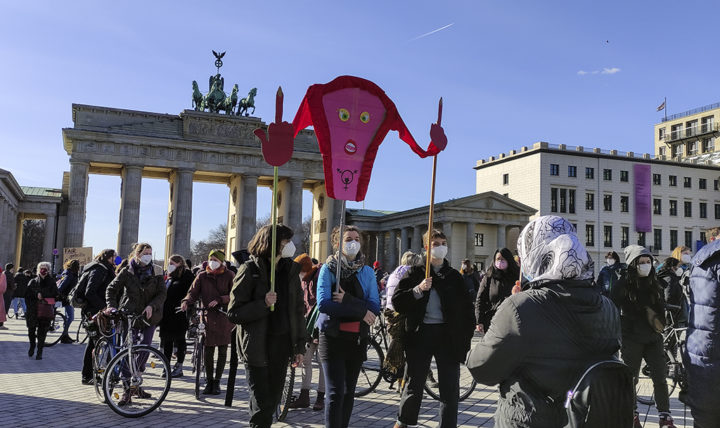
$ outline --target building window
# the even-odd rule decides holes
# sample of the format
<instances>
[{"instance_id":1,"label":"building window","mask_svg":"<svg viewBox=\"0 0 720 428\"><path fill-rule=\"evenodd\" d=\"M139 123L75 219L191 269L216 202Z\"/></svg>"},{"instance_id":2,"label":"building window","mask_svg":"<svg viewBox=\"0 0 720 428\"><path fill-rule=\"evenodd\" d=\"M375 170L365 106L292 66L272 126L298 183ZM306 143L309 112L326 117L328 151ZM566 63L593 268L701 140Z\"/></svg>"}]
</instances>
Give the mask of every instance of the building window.
<instances>
[{"instance_id":1,"label":"building window","mask_svg":"<svg viewBox=\"0 0 720 428\"><path fill-rule=\"evenodd\" d=\"M715 219L720 219L720 204L715 204Z\"/></svg>"},{"instance_id":2,"label":"building window","mask_svg":"<svg viewBox=\"0 0 720 428\"><path fill-rule=\"evenodd\" d=\"M603 199L604 211L612 211L612 195L607 195L607 194L603 196Z\"/></svg>"},{"instance_id":3,"label":"building window","mask_svg":"<svg viewBox=\"0 0 720 428\"><path fill-rule=\"evenodd\" d=\"M678 246L678 231L676 230L670 230L670 248L674 249L675 248Z\"/></svg>"},{"instance_id":4,"label":"building window","mask_svg":"<svg viewBox=\"0 0 720 428\"><path fill-rule=\"evenodd\" d=\"M621 170L620 173L620 181L623 182L628 182L629 180L629 172L627 171Z\"/></svg>"},{"instance_id":5,"label":"building window","mask_svg":"<svg viewBox=\"0 0 720 428\"><path fill-rule=\"evenodd\" d=\"M699 217L703 219L706 219L707 217L707 203L701 202L699 204Z\"/></svg>"},{"instance_id":6,"label":"building window","mask_svg":"<svg viewBox=\"0 0 720 428\"><path fill-rule=\"evenodd\" d=\"M653 184L656 185L661 185L661 174L653 174Z\"/></svg>"},{"instance_id":7,"label":"building window","mask_svg":"<svg viewBox=\"0 0 720 428\"><path fill-rule=\"evenodd\" d=\"M594 194L590 192L586 192L586 196L585 201L586 210L590 211L594 210Z\"/></svg>"},{"instance_id":8,"label":"building window","mask_svg":"<svg viewBox=\"0 0 720 428\"><path fill-rule=\"evenodd\" d=\"M644 248L646 245L646 233L644 232L638 232L638 236L637 245L643 246Z\"/></svg>"},{"instance_id":9,"label":"building window","mask_svg":"<svg viewBox=\"0 0 720 428\"><path fill-rule=\"evenodd\" d=\"M594 246L594 225L590 224L586 224L586 246L590 246L590 247Z\"/></svg>"},{"instance_id":10,"label":"building window","mask_svg":"<svg viewBox=\"0 0 720 428\"><path fill-rule=\"evenodd\" d=\"M568 166L568 177L577 177L577 167L575 166Z\"/></svg>"},{"instance_id":11,"label":"building window","mask_svg":"<svg viewBox=\"0 0 720 428\"><path fill-rule=\"evenodd\" d=\"M562 188L564 189L560 189L560 212L562 213L566 213L567 209L567 189Z\"/></svg>"},{"instance_id":12,"label":"building window","mask_svg":"<svg viewBox=\"0 0 720 428\"><path fill-rule=\"evenodd\" d=\"M483 247L484 245L484 234L482 233L475 233L475 246L478 247Z\"/></svg>"},{"instance_id":13,"label":"building window","mask_svg":"<svg viewBox=\"0 0 720 428\"><path fill-rule=\"evenodd\" d=\"M558 189L556 188L551 188L551 209L550 207L551 212L556 213L558 212Z\"/></svg>"},{"instance_id":14,"label":"building window","mask_svg":"<svg viewBox=\"0 0 720 428\"><path fill-rule=\"evenodd\" d=\"M685 240L685 244L684 244L686 247L693 248L692 235L692 231L687 231L687 229L684 233Z\"/></svg>"},{"instance_id":15,"label":"building window","mask_svg":"<svg viewBox=\"0 0 720 428\"><path fill-rule=\"evenodd\" d=\"M669 203L669 215L672 216L677 216L677 201L675 200L670 200Z\"/></svg>"},{"instance_id":16,"label":"building window","mask_svg":"<svg viewBox=\"0 0 720 428\"><path fill-rule=\"evenodd\" d=\"M692 217L692 203L689 201L685 201L684 204L684 217Z\"/></svg>"},{"instance_id":17,"label":"building window","mask_svg":"<svg viewBox=\"0 0 720 428\"><path fill-rule=\"evenodd\" d=\"M585 169L585 175L586 179L594 179L594 169L595 168L587 167Z\"/></svg>"},{"instance_id":18,"label":"building window","mask_svg":"<svg viewBox=\"0 0 720 428\"><path fill-rule=\"evenodd\" d=\"M620 197L621 205L621 212L629 212L629 196L622 196Z\"/></svg>"},{"instance_id":19,"label":"building window","mask_svg":"<svg viewBox=\"0 0 720 428\"><path fill-rule=\"evenodd\" d=\"M575 197L576 193L575 189L569 189L568 192L568 212L572 214L576 213L575 212Z\"/></svg>"},{"instance_id":20,"label":"building window","mask_svg":"<svg viewBox=\"0 0 720 428\"><path fill-rule=\"evenodd\" d=\"M610 169L603 169L603 180L607 181L611 181L612 179L612 170Z\"/></svg>"},{"instance_id":21,"label":"building window","mask_svg":"<svg viewBox=\"0 0 720 428\"><path fill-rule=\"evenodd\" d=\"M604 226L603 230L604 234L604 247L612 247L612 226Z\"/></svg>"},{"instance_id":22,"label":"building window","mask_svg":"<svg viewBox=\"0 0 720 428\"><path fill-rule=\"evenodd\" d=\"M629 244L629 227L625 226L621 226L621 247L627 247Z\"/></svg>"},{"instance_id":23,"label":"building window","mask_svg":"<svg viewBox=\"0 0 720 428\"><path fill-rule=\"evenodd\" d=\"M670 175L669 178L669 186L674 187L678 186L677 185L677 177L674 175Z\"/></svg>"},{"instance_id":24,"label":"building window","mask_svg":"<svg viewBox=\"0 0 720 428\"><path fill-rule=\"evenodd\" d=\"M559 174L559 165L557 164L550 164L550 175L554 176L558 176Z\"/></svg>"},{"instance_id":25,"label":"building window","mask_svg":"<svg viewBox=\"0 0 720 428\"><path fill-rule=\"evenodd\" d=\"M661 215L662 214L661 203L662 200L660 199L653 199L653 214L657 215Z\"/></svg>"},{"instance_id":26,"label":"building window","mask_svg":"<svg viewBox=\"0 0 720 428\"><path fill-rule=\"evenodd\" d=\"M509 183L509 175L510 174L506 173L504 174L503 175L503 185L508 185Z\"/></svg>"},{"instance_id":27,"label":"building window","mask_svg":"<svg viewBox=\"0 0 720 428\"><path fill-rule=\"evenodd\" d=\"M659 251L657 250L662 250L662 230L660 229L654 229L654 250Z\"/></svg>"},{"instance_id":28,"label":"building window","mask_svg":"<svg viewBox=\"0 0 720 428\"><path fill-rule=\"evenodd\" d=\"M684 177L684 188L691 188L691 177Z\"/></svg>"},{"instance_id":29,"label":"building window","mask_svg":"<svg viewBox=\"0 0 720 428\"><path fill-rule=\"evenodd\" d=\"M698 185L699 189L704 190L708 189L707 188L707 180L704 178L700 178L698 182Z\"/></svg>"}]
</instances>

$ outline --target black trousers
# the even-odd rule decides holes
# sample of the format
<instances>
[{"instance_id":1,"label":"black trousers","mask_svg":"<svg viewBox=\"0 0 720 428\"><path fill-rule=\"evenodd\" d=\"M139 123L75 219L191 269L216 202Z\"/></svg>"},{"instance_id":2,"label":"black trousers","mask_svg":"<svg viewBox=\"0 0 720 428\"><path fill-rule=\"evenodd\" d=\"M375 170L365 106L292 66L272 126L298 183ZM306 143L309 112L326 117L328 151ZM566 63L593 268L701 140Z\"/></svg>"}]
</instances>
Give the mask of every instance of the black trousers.
<instances>
[{"instance_id":1,"label":"black trousers","mask_svg":"<svg viewBox=\"0 0 720 428\"><path fill-rule=\"evenodd\" d=\"M268 337L268 366L252 366L245 363L246 373L249 390L249 420L251 428L266 428L272 425L275 410L280 400L290 356L289 336Z\"/></svg>"},{"instance_id":2,"label":"black trousers","mask_svg":"<svg viewBox=\"0 0 720 428\"><path fill-rule=\"evenodd\" d=\"M398 413L398 422L405 425L416 425L423 395L423 390L430 367L432 357L435 357L438 376L440 399L439 415L440 419L440 428L457 427L457 419L459 395L459 384L460 364L452 354L451 349L450 336L454 333L447 331L446 324L422 324L418 332L408 337L406 345L408 380L402 395Z\"/></svg>"}]
</instances>

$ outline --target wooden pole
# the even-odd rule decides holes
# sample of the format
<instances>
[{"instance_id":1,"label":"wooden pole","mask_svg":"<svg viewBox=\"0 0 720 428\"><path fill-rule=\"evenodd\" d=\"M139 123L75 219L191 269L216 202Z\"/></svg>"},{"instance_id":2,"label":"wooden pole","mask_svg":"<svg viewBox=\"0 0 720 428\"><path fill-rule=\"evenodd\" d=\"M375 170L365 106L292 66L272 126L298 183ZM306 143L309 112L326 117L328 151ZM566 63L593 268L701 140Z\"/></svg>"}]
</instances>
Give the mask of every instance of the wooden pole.
<instances>
[{"instance_id":1,"label":"wooden pole","mask_svg":"<svg viewBox=\"0 0 720 428\"><path fill-rule=\"evenodd\" d=\"M425 277L426 279L430 277L430 272L432 241L433 217L434 211L435 186L436 182L437 160L437 155L433 155L433 166L431 178L431 193L429 209L428 231L426 244L427 248L426 253L426 266ZM438 110L438 116L437 125L441 126L443 101L441 96L439 101Z\"/></svg>"}]
</instances>

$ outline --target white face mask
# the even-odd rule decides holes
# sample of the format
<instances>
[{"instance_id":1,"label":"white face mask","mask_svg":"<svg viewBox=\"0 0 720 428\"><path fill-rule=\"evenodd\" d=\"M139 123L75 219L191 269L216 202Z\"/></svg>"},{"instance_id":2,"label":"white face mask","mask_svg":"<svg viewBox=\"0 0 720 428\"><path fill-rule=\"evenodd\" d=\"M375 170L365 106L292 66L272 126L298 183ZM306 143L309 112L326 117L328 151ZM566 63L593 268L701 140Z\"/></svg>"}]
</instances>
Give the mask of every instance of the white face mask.
<instances>
[{"instance_id":1,"label":"white face mask","mask_svg":"<svg viewBox=\"0 0 720 428\"><path fill-rule=\"evenodd\" d=\"M615 260L611 258L610 258L606 259L606 261L607 265L611 265L610 266L615 264Z\"/></svg>"},{"instance_id":2,"label":"white face mask","mask_svg":"<svg viewBox=\"0 0 720 428\"><path fill-rule=\"evenodd\" d=\"M221 264L219 261L211 260L213 261L209 261L209 267L212 269L210 270L215 270L219 268Z\"/></svg>"},{"instance_id":3,"label":"white face mask","mask_svg":"<svg viewBox=\"0 0 720 428\"><path fill-rule=\"evenodd\" d=\"M649 276L652 266L650 263L645 263L643 264L639 264L637 267L638 273L640 277L645 277Z\"/></svg>"},{"instance_id":4,"label":"white face mask","mask_svg":"<svg viewBox=\"0 0 720 428\"><path fill-rule=\"evenodd\" d=\"M678 267L675 271L675 274L678 276L682 276L683 272L684 272L682 268Z\"/></svg>"},{"instance_id":5,"label":"white face mask","mask_svg":"<svg viewBox=\"0 0 720 428\"><path fill-rule=\"evenodd\" d=\"M140 260L142 264L147 265L151 263L152 261L152 255L148 254L147 254L140 256Z\"/></svg>"},{"instance_id":6,"label":"white face mask","mask_svg":"<svg viewBox=\"0 0 720 428\"><path fill-rule=\"evenodd\" d=\"M691 256L688 254L682 254L681 259L682 262L686 264L690 263L691 261Z\"/></svg>"},{"instance_id":7,"label":"white face mask","mask_svg":"<svg viewBox=\"0 0 720 428\"><path fill-rule=\"evenodd\" d=\"M448 252L448 248L445 244L440 246L432 247L431 252L431 254L432 258L439 259L444 259L446 256Z\"/></svg>"},{"instance_id":8,"label":"white face mask","mask_svg":"<svg viewBox=\"0 0 720 428\"><path fill-rule=\"evenodd\" d=\"M173 264L169 264L167 270L168 274L171 274L176 270L177 266Z\"/></svg>"},{"instance_id":9,"label":"white face mask","mask_svg":"<svg viewBox=\"0 0 720 428\"><path fill-rule=\"evenodd\" d=\"M361 246L359 242L357 241L348 241L350 242L345 242L343 246L343 252L346 256L350 257L354 257L359 253Z\"/></svg>"},{"instance_id":10,"label":"white face mask","mask_svg":"<svg viewBox=\"0 0 720 428\"><path fill-rule=\"evenodd\" d=\"M296 248L293 242L289 241L283 248L281 255L282 258L288 258L294 256L295 252L296 252Z\"/></svg>"}]
</instances>

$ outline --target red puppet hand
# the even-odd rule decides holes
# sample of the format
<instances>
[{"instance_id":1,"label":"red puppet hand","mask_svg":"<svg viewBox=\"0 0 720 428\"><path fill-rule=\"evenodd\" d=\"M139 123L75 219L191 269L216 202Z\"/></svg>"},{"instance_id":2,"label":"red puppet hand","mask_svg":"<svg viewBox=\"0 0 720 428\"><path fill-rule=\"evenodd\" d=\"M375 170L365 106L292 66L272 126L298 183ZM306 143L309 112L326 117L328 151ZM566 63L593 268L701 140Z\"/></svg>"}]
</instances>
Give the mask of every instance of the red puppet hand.
<instances>
[{"instance_id":1,"label":"red puppet hand","mask_svg":"<svg viewBox=\"0 0 720 428\"><path fill-rule=\"evenodd\" d=\"M272 166L280 166L289 161L292 156L294 137L294 132L292 124L282 121L282 109L283 95L280 87L277 92L276 103L276 110L275 121L268 126L268 136L266 137L265 131L261 129L257 129L253 132L261 141L261 147L263 156L266 162Z\"/></svg>"}]
</instances>

